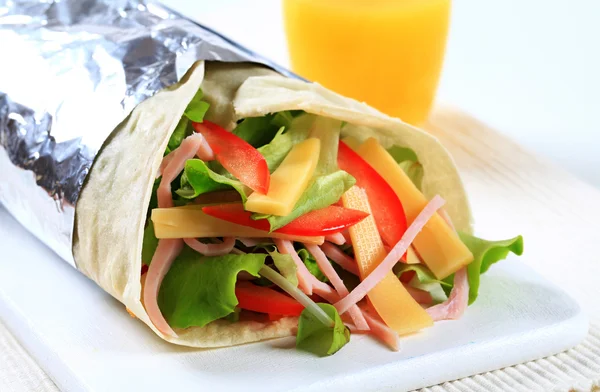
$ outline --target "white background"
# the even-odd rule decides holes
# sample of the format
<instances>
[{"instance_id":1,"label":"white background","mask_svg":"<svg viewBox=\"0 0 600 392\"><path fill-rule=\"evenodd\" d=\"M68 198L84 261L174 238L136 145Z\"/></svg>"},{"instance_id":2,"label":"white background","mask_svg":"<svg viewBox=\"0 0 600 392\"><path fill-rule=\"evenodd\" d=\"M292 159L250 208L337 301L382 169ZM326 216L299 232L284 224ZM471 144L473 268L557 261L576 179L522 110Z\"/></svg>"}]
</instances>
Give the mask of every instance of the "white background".
<instances>
[{"instance_id":1,"label":"white background","mask_svg":"<svg viewBox=\"0 0 600 392\"><path fill-rule=\"evenodd\" d=\"M532 150L551 159L580 177L600 187L600 0L454 0L451 27L445 66L438 94L438 101L458 106ZM287 67L288 61L279 0L204 0L200 1L178 0L163 0L164 3L217 30L246 46Z\"/></svg>"}]
</instances>

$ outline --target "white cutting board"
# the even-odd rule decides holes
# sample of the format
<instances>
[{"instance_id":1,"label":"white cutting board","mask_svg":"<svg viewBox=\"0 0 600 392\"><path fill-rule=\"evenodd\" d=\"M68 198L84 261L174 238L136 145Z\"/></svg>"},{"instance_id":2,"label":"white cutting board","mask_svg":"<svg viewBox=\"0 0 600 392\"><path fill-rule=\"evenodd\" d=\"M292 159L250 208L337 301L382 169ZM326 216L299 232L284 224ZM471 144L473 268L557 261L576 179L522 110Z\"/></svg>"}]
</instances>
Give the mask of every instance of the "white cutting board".
<instances>
[{"instance_id":1,"label":"white cutting board","mask_svg":"<svg viewBox=\"0 0 600 392\"><path fill-rule=\"evenodd\" d=\"M63 391L120 391L221 390L268 391L298 389L305 390L379 390L392 387L396 390L410 390L495 369L560 352L580 342L587 332L587 320L576 302L559 289L545 281L525 265L528 257L511 258L494 266L482 279L480 297L460 321L442 322L421 333L402 339L400 352L392 352L369 337L354 335L348 345L333 357L321 358L294 350L294 338L283 339L225 349L205 350L183 348L163 342L144 325L127 314L123 306L57 256L31 235L0 206L0 318Z\"/></svg>"}]
</instances>

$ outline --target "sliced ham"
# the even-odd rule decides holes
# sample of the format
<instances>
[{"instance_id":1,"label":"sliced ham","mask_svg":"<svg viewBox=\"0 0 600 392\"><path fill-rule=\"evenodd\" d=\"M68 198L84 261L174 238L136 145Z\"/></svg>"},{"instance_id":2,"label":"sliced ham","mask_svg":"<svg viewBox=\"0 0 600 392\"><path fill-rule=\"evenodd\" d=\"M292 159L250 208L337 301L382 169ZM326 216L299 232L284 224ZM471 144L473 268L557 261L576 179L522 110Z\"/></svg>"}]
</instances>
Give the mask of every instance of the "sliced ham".
<instances>
[{"instance_id":1,"label":"sliced ham","mask_svg":"<svg viewBox=\"0 0 600 392\"><path fill-rule=\"evenodd\" d=\"M156 178L159 178L163 173L165 169L171 161L173 159L175 150L164 156L159 167L159 170L157 174Z\"/></svg>"},{"instance_id":2,"label":"sliced ham","mask_svg":"<svg viewBox=\"0 0 600 392\"><path fill-rule=\"evenodd\" d=\"M346 240L342 233L334 233L336 234L332 234L325 236L325 240L337 245L342 245L346 243Z\"/></svg>"},{"instance_id":3,"label":"sliced ham","mask_svg":"<svg viewBox=\"0 0 600 392\"><path fill-rule=\"evenodd\" d=\"M395 351L398 351L398 335L390 328L377 316L371 314L364 307L360 309L369 327L369 332L368 332ZM336 302L340 299L339 295L329 286L325 285L326 287L319 286L314 288L314 292L321 297L332 304ZM364 330L359 330L355 325L354 327L350 326L351 331L361 333L367 332ZM347 320L347 314L340 315L343 319Z\"/></svg>"},{"instance_id":4,"label":"sliced ham","mask_svg":"<svg viewBox=\"0 0 600 392\"><path fill-rule=\"evenodd\" d=\"M433 299L430 293L427 291L413 287L407 284L403 284L405 288L415 301L423 305L430 305L433 303Z\"/></svg>"},{"instance_id":5,"label":"sliced ham","mask_svg":"<svg viewBox=\"0 0 600 392\"><path fill-rule=\"evenodd\" d=\"M254 238L240 237L238 238L237 238L243 245L249 248L256 246L261 243L264 243L271 242L271 239L267 238Z\"/></svg>"},{"instance_id":6,"label":"sliced ham","mask_svg":"<svg viewBox=\"0 0 600 392\"><path fill-rule=\"evenodd\" d=\"M183 240L188 246L204 256L219 256L229 254L233 249L235 245L235 237L225 237L223 242L219 243L211 244L205 244L194 238L187 238Z\"/></svg>"},{"instance_id":7,"label":"sliced ham","mask_svg":"<svg viewBox=\"0 0 600 392\"><path fill-rule=\"evenodd\" d=\"M351 237L348 229L345 230L340 233L344 236L345 242L346 244L350 244L351 246L352 242Z\"/></svg>"},{"instance_id":8,"label":"sliced ham","mask_svg":"<svg viewBox=\"0 0 600 392\"><path fill-rule=\"evenodd\" d=\"M332 304L338 301L340 297L332 287L325 283L320 281L313 276L313 279L311 279L313 293L319 296L327 301Z\"/></svg>"},{"instance_id":9,"label":"sliced ham","mask_svg":"<svg viewBox=\"0 0 600 392\"><path fill-rule=\"evenodd\" d=\"M176 333L170 327L160 311L157 301L158 293L163 280L175 259L181 251L184 241L180 239L160 239L147 273L143 293L143 301L150 320L160 332L168 336L177 337ZM180 146L163 158L159 171L162 176L157 192L158 208L165 208L173 207L173 203L171 191L171 183L184 169L186 161L197 155L202 159L207 160L213 155L202 135L194 133L183 140ZM221 252L226 248L222 243L209 250ZM226 246L230 247L229 252L235 243L233 239L233 245L227 242Z\"/></svg>"},{"instance_id":10,"label":"sliced ham","mask_svg":"<svg viewBox=\"0 0 600 392\"><path fill-rule=\"evenodd\" d=\"M468 306L469 296L469 288L467 268L466 266L455 273L453 288L448 299L442 303L431 307L426 310L435 322L436 321L456 319L461 318ZM455 232L455 228L448 213L441 207L438 212L439 214Z\"/></svg>"},{"instance_id":11,"label":"sliced ham","mask_svg":"<svg viewBox=\"0 0 600 392\"><path fill-rule=\"evenodd\" d=\"M311 283L311 277L315 278L306 267L300 258L294 247L292 242L288 240L274 239L275 244L280 254L289 254L292 258L296 265L297 269L298 285L301 291L308 295L312 295L313 290Z\"/></svg>"},{"instance_id":12,"label":"sliced ham","mask_svg":"<svg viewBox=\"0 0 600 392\"><path fill-rule=\"evenodd\" d=\"M186 161L194 157L202 144L207 144L201 134L194 133L183 140L180 146L171 152L167 157L171 156L162 173L162 177L157 191L158 207L161 208L168 208L173 207L173 203L171 191L171 182L181 173L185 166Z\"/></svg>"},{"instance_id":13,"label":"sliced ham","mask_svg":"<svg viewBox=\"0 0 600 392\"><path fill-rule=\"evenodd\" d=\"M394 351L399 351L399 341L398 334L390 328L378 317L376 317L367 312L363 312L365 318L370 328L372 334L383 343L390 347Z\"/></svg>"},{"instance_id":14,"label":"sliced ham","mask_svg":"<svg viewBox=\"0 0 600 392\"><path fill-rule=\"evenodd\" d=\"M320 246L325 255L345 270L357 276L359 275L358 268L355 260L342 251L341 249L330 243L326 242Z\"/></svg>"},{"instance_id":15,"label":"sliced ham","mask_svg":"<svg viewBox=\"0 0 600 392\"><path fill-rule=\"evenodd\" d=\"M305 244L305 246L310 253L314 256L320 269L333 285L340 297L346 296L349 292L341 279L323 252L317 245ZM364 330L368 330L369 327L362 313L356 305L349 309L349 313L357 329Z\"/></svg>"},{"instance_id":16,"label":"sliced ham","mask_svg":"<svg viewBox=\"0 0 600 392\"><path fill-rule=\"evenodd\" d=\"M215 156L213 151L207 142L205 141L206 142L202 143L196 152L196 156L200 159L206 162L211 161L215 159Z\"/></svg>"},{"instance_id":17,"label":"sliced ham","mask_svg":"<svg viewBox=\"0 0 600 392\"><path fill-rule=\"evenodd\" d=\"M452 222L450 217L444 208L441 208L438 212L438 213L443 220L448 224L453 231L456 231L454 226Z\"/></svg>"},{"instance_id":18,"label":"sliced ham","mask_svg":"<svg viewBox=\"0 0 600 392\"><path fill-rule=\"evenodd\" d=\"M448 299L444 302L426 309L427 313L431 316L434 321L457 319L463 315L468 306L469 294L469 286L467 272L467 268L465 267L456 272L454 278L454 285Z\"/></svg>"},{"instance_id":19,"label":"sliced ham","mask_svg":"<svg viewBox=\"0 0 600 392\"><path fill-rule=\"evenodd\" d=\"M349 294L334 304L340 314L345 312L363 298L387 275L402 256L418 234L429 220L445 202L440 196L435 196L419 214L408 228L400 240L391 250L379 265Z\"/></svg>"},{"instance_id":20,"label":"sliced ham","mask_svg":"<svg viewBox=\"0 0 600 392\"><path fill-rule=\"evenodd\" d=\"M204 161L210 161L215 159L214 154L207 142L201 143L196 151L195 155L199 158ZM164 156L158 171L157 178L161 176L168 165L171 161L175 155L175 152L179 149L177 148L168 154ZM189 158L193 158L193 155ZM193 134L189 136L194 136Z\"/></svg>"},{"instance_id":21,"label":"sliced ham","mask_svg":"<svg viewBox=\"0 0 600 392\"><path fill-rule=\"evenodd\" d=\"M165 335L173 337L177 336L165 319L160 310L157 301L158 293L163 280L176 257L180 254L184 242L180 239L160 239L147 273L143 291L143 299L145 308L150 320L159 331Z\"/></svg>"}]
</instances>

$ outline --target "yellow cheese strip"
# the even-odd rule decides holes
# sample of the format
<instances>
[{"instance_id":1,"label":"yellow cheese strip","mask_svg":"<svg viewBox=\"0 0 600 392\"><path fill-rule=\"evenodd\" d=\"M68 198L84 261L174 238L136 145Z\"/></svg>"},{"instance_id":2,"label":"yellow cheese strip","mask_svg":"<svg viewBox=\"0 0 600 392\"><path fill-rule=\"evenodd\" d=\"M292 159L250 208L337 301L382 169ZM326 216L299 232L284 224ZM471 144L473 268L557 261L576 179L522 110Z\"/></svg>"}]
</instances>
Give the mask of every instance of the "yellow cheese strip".
<instances>
[{"instance_id":1,"label":"yellow cheese strip","mask_svg":"<svg viewBox=\"0 0 600 392\"><path fill-rule=\"evenodd\" d=\"M406 256L406 264L420 264L421 262L412 245L407 249Z\"/></svg>"},{"instance_id":2,"label":"yellow cheese strip","mask_svg":"<svg viewBox=\"0 0 600 392\"><path fill-rule=\"evenodd\" d=\"M391 272L386 275L384 279L368 293L368 299L386 324L400 335L411 333L432 325L433 321L427 313L412 297L396 276ZM384 247L372 215L369 216L349 229L355 256L359 270L361 280L368 276L384 258L386 254ZM366 193L354 186L343 195L342 199L344 207L371 213Z\"/></svg>"},{"instance_id":3,"label":"yellow cheese strip","mask_svg":"<svg viewBox=\"0 0 600 392\"><path fill-rule=\"evenodd\" d=\"M438 279L443 279L473 261L473 255L450 226L436 213L414 240L413 244L423 261ZM400 199L404 208L408 224L411 224L420 212L427 204L427 200L393 158L374 138L370 138L361 144L356 152L365 160L388 182Z\"/></svg>"},{"instance_id":4,"label":"yellow cheese strip","mask_svg":"<svg viewBox=\"0 0 600 392\"><path fill-rule=\"evenodd\" d=\"M281 216L285 216L291 213L295 205L307 187L313 175L319 159L320 147L320 140L315 138L309 138L293 147L277 169L271 174L269 190L267 194L252 193L248 198L245 204L245 210L265 214L269 214Z\"/></svg>"},{"instance_id":5,"label":"yellow cheese strip","mask_svg":"<svg viewBox=\"0 0 600 392\"><path fill-rule=\"evenodd\" d=\"M324 241L324 237L295 236L277 233L272 233L232 223L212 217L203 213L200 206L194 205L189 206L168 208L161 208L153 209L151 217L154 227L156 238L205 238L230 236L237 237L260 238L276 238L321 245Z\"/></svg>"}]
</instances>

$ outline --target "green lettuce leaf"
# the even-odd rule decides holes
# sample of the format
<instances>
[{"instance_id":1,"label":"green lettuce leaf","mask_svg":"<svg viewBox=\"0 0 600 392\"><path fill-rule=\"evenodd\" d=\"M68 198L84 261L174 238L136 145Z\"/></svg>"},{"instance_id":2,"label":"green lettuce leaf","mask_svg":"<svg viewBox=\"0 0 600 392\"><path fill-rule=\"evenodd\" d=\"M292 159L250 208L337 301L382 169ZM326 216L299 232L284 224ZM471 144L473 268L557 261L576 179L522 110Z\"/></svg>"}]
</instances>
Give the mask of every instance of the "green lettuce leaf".
<instances>
[{"instance_id":1,"label":"green lettuce leaf","mask_svg":"<svg viewBox=\"0 0 600 392\"><path fill-rule=\"evenodd\" d=\"M296 341L296 347L301 350L315 354L321 357L332 355L338 351L350 341L350 331L343 323L337 311L333 305L322 303L316 304L323 309L334 321L334 326L327 326L313 316L309 311L305 310L302 312L299 320Z\"/></svg>"},{"instance_id":2,"label":"green lettuce leaf","mask_svg":"<svg viewBox=\"0 0 600 392\"><path fill-rule=\"evenodd\" d=\"M295 143L305 140L308 134L308 122L300 127L302 121L293 121L297 117L301 115L302 111L285 111L270 115L254 118L247 118L240 123L233 132L252 145L264 155L271 173L281 162ZM208 163L211 170L228 178L235 179L232 175L224 169L222 165L215 160ZM293 123L298 124L292 128ZM261 128L265 124L267 128ZM285 132L288 136L282 136Z\"/></svg>"},{"instance_id":3,"label":"green lettuce leaf","mask_svg":"<svg viewBox=\"0 0 600 392\"><path fill-rule=\"evenodd\" d=\"M183 174L181 178L181 187L175 192L181 197L188 199L192 199L202 194L214 191L221 190L235 189L240 195L244 203L247 198L247 190L243 184L237 180L226 177L215 172L208 167L202 160L196 159L191 159L186 161L186 163Z\"/></svg>"},{"instance_id":4,"label":"green lettuce leaf","mask_svg":"<svg viewBox=\"0 0 600 392\"><path fill-rule=\"evenodd\" d=\"M412 149L396 146L395 145L387 150L402 169L408 176L419 190L421 189L424 172L422 165L420 163L416 154Z\"/></svg>"},{"instance_id":5,"label":"green lettuce leaf","mask_svg":"<svg viewBox=\"0 0 600 392\"><path fill-rule=\"evenodd\" d=\"M273 249L269 249L268 252L269 256L273 259L274 264L282 276L283 276L291 283L296 287L298 286L297 269L296 265L291 256L287 254L282 254ZM274 246L271 247L274 248Z\"/></svg>"},{"instance_id":6,"label":"green lettuce leaf","mask_svg":"<svg viewBox=\"0 0 600 392\"><path fill-rule=\"evenodd\" d=\"M158 245L158 240L155 235L153 223L149 218L148 222L143 234L142 255L142 262L149 266Z\"/></svg>"},{"instance_id":7,"label":"green lettuce leaf","mask_svg":"<svg viewBox=\"0 0 600 392\"><path fill-rule=\"evenodd\" d=\"M316 116L305 114L293 119L288 128L282 132L278 132L271 142L257 149L264 157L271 173L278 167L287 155L293 146L305 140L309 135Z\"/></svg>"},{"instance_id":8,"label":"green lettuce leaf","mask_svg":"<svg viewBox=\"0 0 600 392\"><path fill-rule=\"evenodd\" d=\"M186 108L183 115L191 121L196 122L202 122L206 113L209 108L209 104L202 100L203 96L203 93L201 89L199 89Z\"/></svg>"},{"instance_id":9,"label":"green lettuce leaf","mask_svg":"<svg viewBox=\"0 0 600 392\"><path fill-rule=\"evenodd\" d=\"M309 136L320 140L320 151L319 160L315 172L315 177L330 174L338 170L337 158L338 152L341 127L341 121L323 117L317 117L315 120Z\"/></svg>"},{"instance_id":10,"label":"green lettuce leaf","mask_svg":"<svg viewBox=\"0 0 600 392\"><path fill-rule=\"evenodd\" d=\"M261 147L272 141L275 137L285 129L290 128L293 118L293 116L290 111L286 111L273 114L271 114L260 117L247 118L240 122L232 132L256 148Z\"/></svg>"},{"instance_id":11,"label":"green lettuce leaf","mask_svg":"<svg viewBox=\"0 0 600 392\"><path fill-rule=\"evenodd\" d=\"M416 276L420 283L425 284L438 283L444 286L451 286L449 283L441 280L438 280L430 270L425 265L419 264L413 264L397 263L393 269L394 273L400 278L403 273L408 271L412 271L416 272Z\"/></svg>"},{"instance_id":12,"label":"green lettuce leaf","mask_svg":"<svg viewBox=\"0 0 600 392\"><path fill-rule=\"evenodd\" d=\"M393 157L395 161L399 163L405 161L418 162L418 158L416 154L413 150L409 148L401 147L395 145L386 150Z\"/></svg>"},{"instance_id":13,"label":"green lettuce leaf","mask_svg":"<svg viewBox=\"0 0 600 392\"><path fill-rule=\"evenodd\" d=\"M178 147L185 138L193 133L193 129L191 121L198 122L202 122L206 113L209 108L209 103L202 101L203 93L200 88L186 108L183 115L171 136L166 149L165 155Z\"/></svg>"},{"instance_id":14,"label":"green lettuce leaf","mask_svg":"<svg viewBox=\"0 0 600 392\"><path fill-rule=\"evenodd\" d=\"M299 256L311 274L319 280L323 282L328 282L328 278L323 274L318 265L315 258L309 253L307 249L303 248L297 252Z\"/></svg>"},{"instance_id":15,"label":"green lettuce leaf","mask_svg":"<svg viewBox=\"0 0 600 392\"><path fill-rule=\"evenodd\" d=\"M313 177L310 184L301 196L291 213L286 216L279 216L264 214L253 214L252 219L267 219L270 224L271 231L281 228L293 220L311 211L324 208L338 201L344 192L355 184L355 179L348 173L337 168L337 155L341 122L312 115L305 114L295 118L289 130L275 137L271 143L259 149L266 159L271 170L277 167L294 145L304 140L308 137L315 137L321 139L321 149L318 163Z\"/></svg>"},{"instance_id":16,"label":"green lettuce leaf","mask_svg":"<svg viewBox=\"0 0 600 392\"><path fill-rule=\"evenodd\" d=\"M175 260L163 281L159 292L158 303L161 311L171 327L176 328L186 328L192 326L203 326L213 321L230 315L235 309L238 303L235 293L235 285L239 271L246 271L254 276L258 276L258 272L265 262L266 254L251 254L239 255L231 254L222 256L208 257L204 256L185 246L183 250Z\"/></svg>"},{"instance_id":17,"label":"green lettuce leaf","mask_svg":"<svg viewBox=\"0 0 600 392\"><path fill-rule=\"evenodd\" d=\"M177 125L169 140L166 151L165 150L165 155L169 153L173 150L177 148L186 137L192 134L193 130L190 123L188 118L184 116L180 120Z\"/></svg>"},{"instance_id":18,"label":"green lettuce leaf","mask_svg":"<svg viewBox=\"0 0 600 392\"><path fill-rule=\"evenodd\" d=\"M467 269L469 286L469 305L473 303L477 297L480 284L480 276L488 270L491 265L506 258L510 252L520 256L523 252L523 239L521 235L511 239L498 241L488 241L459 231L459 235L463 243L467 246L474 256L474 260L469 264ZM450 285L444 286L444 290L448 296L453 285L454 275L452 275L443 280Z\"/></svg>"},{"instance_id":19,"label":"green lettuce leaf","mask_svg":"<svg viewBox=\"0 0 600 392\"><path fill-rule=\"evenodd\" d=\"M285 111L279 112L274 114L272 121L273 125L278 128L284 127L285 129L290 128L294 119L304 113L303 111Z\"/></svg>"},{"instance_id":20,"label":"green lettuce leaf","mask_svg":"<svg viewBox=\"0 0 600 392\"><path fill-rule=\"evenodd\" d=\"M256 148L260 147L266 144L275 137L278 130L278 128L272 125L273 115L267 115L267 116L251 118L247 118L240 122L232 132Z\"/></svg>"}]
</instances>

